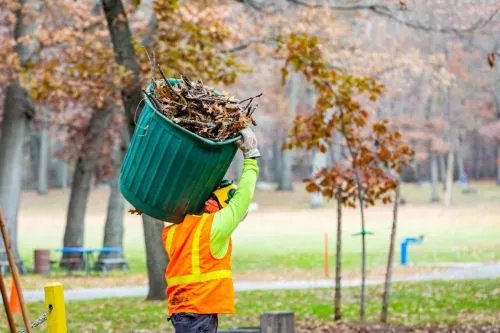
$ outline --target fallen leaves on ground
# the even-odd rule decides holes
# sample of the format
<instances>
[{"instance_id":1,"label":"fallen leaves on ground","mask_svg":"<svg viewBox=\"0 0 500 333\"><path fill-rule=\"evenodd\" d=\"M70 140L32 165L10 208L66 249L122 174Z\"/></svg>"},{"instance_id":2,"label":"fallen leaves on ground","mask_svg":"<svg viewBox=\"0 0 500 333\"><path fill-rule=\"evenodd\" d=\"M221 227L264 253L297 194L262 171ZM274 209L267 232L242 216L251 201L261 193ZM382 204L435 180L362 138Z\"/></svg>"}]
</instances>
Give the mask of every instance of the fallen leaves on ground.
<instances>
[{"instance_id":1,"label":"fallen leaves on ground","mask_svg":"<svg viewBox=\"0 0 500 333\"><path fill-rule=\"evenodd\" d=\"M379 333L403 333L407 332L420 333L500 333L500 326L488 326L468 325L446 326L429 325L421 326L409 326L375 323L363 324L357 323L337 322L339 323L334 323L315 326L300 326L296 329L296 333Z\"/></svg>"}]
</instances>

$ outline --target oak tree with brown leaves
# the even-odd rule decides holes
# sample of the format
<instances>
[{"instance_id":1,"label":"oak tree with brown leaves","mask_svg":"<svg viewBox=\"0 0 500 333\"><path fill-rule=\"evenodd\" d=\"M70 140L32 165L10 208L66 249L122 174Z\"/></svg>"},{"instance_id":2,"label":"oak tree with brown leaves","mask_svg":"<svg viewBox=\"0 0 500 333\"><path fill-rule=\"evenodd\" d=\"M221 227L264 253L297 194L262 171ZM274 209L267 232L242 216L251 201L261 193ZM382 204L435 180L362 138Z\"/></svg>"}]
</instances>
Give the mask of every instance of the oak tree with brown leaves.
<instances>
[{"instance_id":1,"label":"oak tree with brown leaves","mask_svg":"<svg viewBox=\"0 0 500 333\"><path fill-rule=\"evenodd\" d=\"M360 320L365 320L366 240L367 231L365 225L364 209L375 204L379 201L390 204L392 191L397 188L403 164L409 163L414 153L404 141L400 133L390 129L388 121L370 121L369 111L365 110L359 100L361 95L367 95L369 100L373 102L382 94L384 88L373 79L368 77L355 77L339 68L331 68L324 60L317 38L301 34L293 34L282 40L283 45L279 50L285 53L286 63L282 70L283 78L287 77L290 68L303 74L304 78L314 86L317 96L315 108L310 114L297 116L291 129L286 149L295 147L309 150L315 148L323 153L337 141L344 149L344 159L331 168L323 168L310 179L305 180L308 192L321 192L325 198L337 198L342 205L353 208L359 203L361 218L361 248L362 246ZM391 241L391 249L395 245Z\"/></svg>"}]
</instances>

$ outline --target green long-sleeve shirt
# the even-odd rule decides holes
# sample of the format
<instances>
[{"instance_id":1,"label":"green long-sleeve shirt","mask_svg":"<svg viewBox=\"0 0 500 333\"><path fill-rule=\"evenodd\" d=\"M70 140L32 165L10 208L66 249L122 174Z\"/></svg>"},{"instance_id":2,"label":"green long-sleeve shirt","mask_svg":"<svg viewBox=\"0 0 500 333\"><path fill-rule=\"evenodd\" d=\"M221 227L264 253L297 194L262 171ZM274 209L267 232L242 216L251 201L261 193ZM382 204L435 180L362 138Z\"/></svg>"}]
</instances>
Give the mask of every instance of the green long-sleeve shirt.
<instances>
[{"instance_id":1,"label":"green long-sleeve shirt","mask_svg":"<svg viewBox=\"0 0 500 333\"><path fill-rule=\"evenodd\" d=\"M257 181L259 170L258 164L256 159L245 159L243 163L243 169L238 187L234 195L229 202L228 206L215 213L211 231L210 246L212 253L215 258L222 258L226 253L228 248L229 240L232 234L244 217L253 198L255 187Z\"/></svg>"}]
</instances>

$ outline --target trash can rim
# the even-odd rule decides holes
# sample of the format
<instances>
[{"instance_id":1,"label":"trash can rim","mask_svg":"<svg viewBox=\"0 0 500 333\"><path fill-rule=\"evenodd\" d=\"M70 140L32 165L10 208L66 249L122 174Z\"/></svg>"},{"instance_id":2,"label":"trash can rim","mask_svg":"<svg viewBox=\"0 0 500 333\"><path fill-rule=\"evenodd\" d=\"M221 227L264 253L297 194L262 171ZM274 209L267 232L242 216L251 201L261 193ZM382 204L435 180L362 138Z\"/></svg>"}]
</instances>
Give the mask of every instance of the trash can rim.
<instances>
[{"instance_id":1,"label":"trash can rim","mask_svg":"<svg viewBox=\"0 0 500 333\"><path fill-rule=\"evenodd\" d=\"M202 137L190 131L175 123L169 119L164 115L156 109L156 108L151 102L147 96L144 96L144 99L148 106L159 116L166 121L171 125L175 127L187 135L188 135L207 144L214 146L220 146L235 142L241 139L241 134L233 138L222 141L217 141ZM149 84L146 90L149 93L152 89L152 84ZM169 79L170 82L175 81L179 80L173 79Z\"/></svg>"}]
</instances>

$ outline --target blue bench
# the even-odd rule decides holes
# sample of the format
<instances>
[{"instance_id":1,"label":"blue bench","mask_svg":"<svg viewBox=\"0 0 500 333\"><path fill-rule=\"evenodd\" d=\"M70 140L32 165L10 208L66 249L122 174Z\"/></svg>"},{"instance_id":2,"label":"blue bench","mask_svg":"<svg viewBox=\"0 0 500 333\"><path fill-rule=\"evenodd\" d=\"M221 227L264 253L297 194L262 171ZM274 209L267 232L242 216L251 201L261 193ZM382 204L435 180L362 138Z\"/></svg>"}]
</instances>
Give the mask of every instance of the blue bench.
<instances>
[{"instance_id":1,"label":"blue bench","mask_svg":"<svg viewBox=\"0 0 500 333\"><path fill-rule=\"evenodd\" d=\"M84 268L87 275L90 275L91 263L93 260L94 253L116 253L118 254L122 252L121 248L117 247L89 248L79 247L65 247L56 249L57 252L61 252L66 257L61 260L61 264L65 264L69 275L72 270ZM128 269L128 263L126 259L122 258L103 258L96 261L96 266L101 268L106 273L110 265L114 264L118 264Z\"/></svg>"},{"instance_id":2,"label":"blue bench","mask_svg":"<svg viewBox=\"0 0 500 333\"><path fill-rule=\"evenodd\" d=\"M128 271L129 267L127 259L120 257L115 258L100 258L95 262L94 269L100 270L106 274L113 266L117 266L124 271ZM102 253L110 253L121 254L121 248L113 247L104 247L106 248L95 249Z\"/></svg>"}]
</instances>

